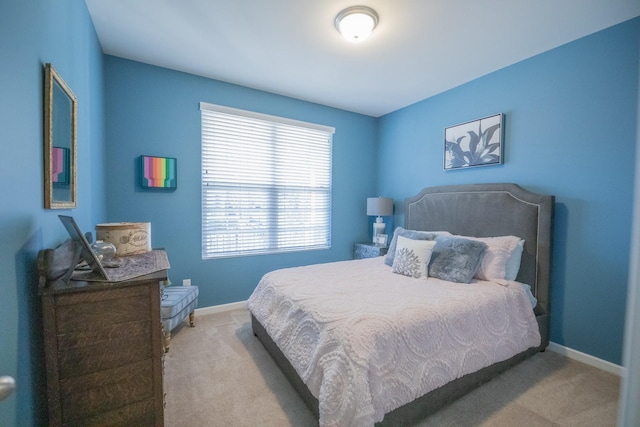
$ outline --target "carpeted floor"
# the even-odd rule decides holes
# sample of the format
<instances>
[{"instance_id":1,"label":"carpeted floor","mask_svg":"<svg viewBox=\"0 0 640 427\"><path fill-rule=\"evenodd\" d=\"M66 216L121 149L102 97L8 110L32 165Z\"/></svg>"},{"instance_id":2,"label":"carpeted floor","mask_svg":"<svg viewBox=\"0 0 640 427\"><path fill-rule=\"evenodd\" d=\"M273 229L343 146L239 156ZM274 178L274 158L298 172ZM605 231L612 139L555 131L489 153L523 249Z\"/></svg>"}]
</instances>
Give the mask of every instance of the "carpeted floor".
<instances>
[{"instance_id":1,"label":"carpeted floor","mask_svg":"<svg viewBox=\"0 0 640 427\"><path fill-rule=\"evenodd\" d=\"M165 357L165 371L164 384L166 396L165 426L223 426L227 427L238 426L317 426L317 422L251 331L249 312L243 309L196 317L196 327L191 329L186 321L174 329L170 351ZM431 426L616 426L620 381L618 377L547 350L536 355L417 424L424 427Z\"/></svg>"}]
</instances>

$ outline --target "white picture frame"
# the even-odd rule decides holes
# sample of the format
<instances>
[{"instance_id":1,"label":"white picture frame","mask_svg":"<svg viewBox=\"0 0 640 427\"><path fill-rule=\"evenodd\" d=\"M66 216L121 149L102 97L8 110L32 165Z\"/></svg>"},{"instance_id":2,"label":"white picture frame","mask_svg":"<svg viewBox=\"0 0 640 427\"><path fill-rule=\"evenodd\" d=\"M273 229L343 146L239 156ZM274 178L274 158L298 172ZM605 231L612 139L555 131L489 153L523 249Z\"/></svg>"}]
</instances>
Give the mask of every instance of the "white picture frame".
<instances>
[{"instance_id":1,"label":"white picture frame","mask_svg":"<svg viewBox=\"0 0 640 427\"><path fill-rule=\"evenodd\" d=\"M377 246L381 246L385 247L387 245L388 235L386 234L378 234L374 236L374 242Z\"/></svg>"}]
</instances>

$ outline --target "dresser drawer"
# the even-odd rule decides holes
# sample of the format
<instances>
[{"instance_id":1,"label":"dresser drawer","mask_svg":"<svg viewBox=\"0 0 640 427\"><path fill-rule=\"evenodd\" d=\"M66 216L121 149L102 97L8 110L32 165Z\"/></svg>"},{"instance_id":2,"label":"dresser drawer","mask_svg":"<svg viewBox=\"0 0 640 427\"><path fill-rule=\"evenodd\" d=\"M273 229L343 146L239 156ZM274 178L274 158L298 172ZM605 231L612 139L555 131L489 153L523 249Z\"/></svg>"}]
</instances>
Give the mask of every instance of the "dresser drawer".
<instances>
[{"instance_id":1,"label":"dresser drawer","mask_svg":"<svg viewBox=\"0 0 640 427\"><path fill-rule=\"evenodd\" d=\"M79 376L94 372L107 370L128 364L151 359L153 350L150 333L139 335L126 335L107 341L96 344L69 348L58 354L59 375L61 379Z\"/></svg>"},{"instance_id":2,"label":"dresser drawer","mask_svg":"<svg viewBox=\"0 0 640 427\"><path fill-rule=\"evenodd\" d=\"M153 397L153 374L151 365L147 360L136 363L70 379L63 379L60 383L60 391L63 419L65 423L120 408L132 402L142 401Z\"/></svg>"},{"instance_id":3,"label":"dresser drawer","mask_svg":"<svg viewBox=\"0 0 640 427\"><path fill-rule=\"evenodd\" d=\"M83 294L61 295L56 297L56 325L58 335L79 331L91 331L107 326L124 324L141 320L148 320L150 316L150 298L148 286L132 288L116 289L111 293L107 291L82 293Z\"/></svg>"}]
</instances>

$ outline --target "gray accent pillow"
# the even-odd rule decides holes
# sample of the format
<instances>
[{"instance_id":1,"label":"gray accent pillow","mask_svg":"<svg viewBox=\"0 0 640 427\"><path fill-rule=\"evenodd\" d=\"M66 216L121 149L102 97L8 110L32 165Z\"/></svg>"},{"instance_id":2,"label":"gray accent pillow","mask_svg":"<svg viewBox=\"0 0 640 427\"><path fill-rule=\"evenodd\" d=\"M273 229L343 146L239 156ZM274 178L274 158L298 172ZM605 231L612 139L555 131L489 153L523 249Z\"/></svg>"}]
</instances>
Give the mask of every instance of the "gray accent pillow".
<instances>
[{"instance_id":1,"label":"gray accent pillow","mask_svg":"<svg viewBox=\"0 0 640 427\"><path fill-rule=\"evenodd\" d=\"M448 281L463 283L470 283L474 275L480 264L483 255L487 247L485 243L462 238L443 236L436 237L436 244L433 250L431 260L429 266L429 276Z\"/></svg>"},{"instance_id":2,"label":"gray accent pillow","mask_svg":"<svg viewBox=\"0 0 640 427\"><path fill-rule=\"evenodd\" d=\"M401 227L397 227L394 231L393 235L387 254L385 258L384 263L389 266L393 266L397 244L398 236L402 236L414 240L434 240L440 232L429 232L413 230L407 230Z\"/></svg>"}]
</instances>

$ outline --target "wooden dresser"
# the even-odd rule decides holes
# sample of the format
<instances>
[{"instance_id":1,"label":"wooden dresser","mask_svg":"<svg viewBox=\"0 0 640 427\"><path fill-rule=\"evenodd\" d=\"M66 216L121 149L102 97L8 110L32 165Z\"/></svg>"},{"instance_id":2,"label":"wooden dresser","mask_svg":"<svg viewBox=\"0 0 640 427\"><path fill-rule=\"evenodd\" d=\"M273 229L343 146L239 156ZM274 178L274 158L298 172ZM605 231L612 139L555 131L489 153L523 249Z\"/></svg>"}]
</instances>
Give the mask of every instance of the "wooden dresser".
<instances>
[{"instance_id":1,"label":"wooden dresser","mask_svg":"<svg viewBox=\"0 0 640 427\"><path fill-rule=\"evenodd\" d=\"M42 300L49 415L49 426L71 425L122 426L163 426L163 353L160 308L160 282L167 280L166 269L122 282L88 282L71 280L66 284L61 280L45 280L41 269L40 293Z\"/></svg>"}]
</instances>

